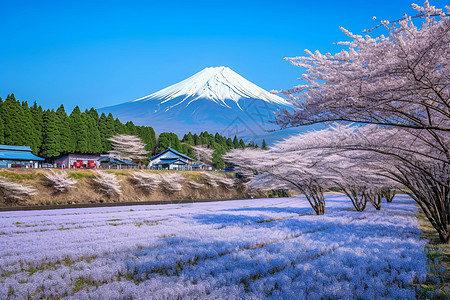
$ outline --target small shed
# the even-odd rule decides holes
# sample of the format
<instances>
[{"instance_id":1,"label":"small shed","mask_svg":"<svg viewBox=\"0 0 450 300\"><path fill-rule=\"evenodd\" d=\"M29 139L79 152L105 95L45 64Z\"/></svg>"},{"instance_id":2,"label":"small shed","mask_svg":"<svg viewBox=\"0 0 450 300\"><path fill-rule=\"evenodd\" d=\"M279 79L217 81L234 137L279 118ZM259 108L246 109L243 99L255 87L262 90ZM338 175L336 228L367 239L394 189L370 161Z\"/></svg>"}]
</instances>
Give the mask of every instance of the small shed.
<instances>
[{"instance_id":1,"label":"small shed","mask_svg":"<svg viewBox=\"0 0 450 300\"><path fill-rule=\"evenodd\" d=\"M99 159L100 167L100 168L105 169L134 169L139 168L137 164L130 161L122 160L117 158L109 157L103 157Z\"/></svg>"},{"instance_id":2,"label":"small shed","mask_svg":"<svg viewBox=\"0 0 450 300\"><path fill-rule=\"evenodd\" d=\"M197 164L193 164L192 166L192 170L197 171L212 171L214 170L214 166L204 163L199 163Z\"/></svg>"},{"instance_id":3,"label":"small shed","mask_svg":"<svg viewBox=\"0 0 450 300\"><path fill-rule=\"evenodd\" d=\"M39 157L33 154L31 148L27 146L18 146L4 145L0 145L0 168L40 168L41 164L45 159Z\"/></svg>"}]
</instances>

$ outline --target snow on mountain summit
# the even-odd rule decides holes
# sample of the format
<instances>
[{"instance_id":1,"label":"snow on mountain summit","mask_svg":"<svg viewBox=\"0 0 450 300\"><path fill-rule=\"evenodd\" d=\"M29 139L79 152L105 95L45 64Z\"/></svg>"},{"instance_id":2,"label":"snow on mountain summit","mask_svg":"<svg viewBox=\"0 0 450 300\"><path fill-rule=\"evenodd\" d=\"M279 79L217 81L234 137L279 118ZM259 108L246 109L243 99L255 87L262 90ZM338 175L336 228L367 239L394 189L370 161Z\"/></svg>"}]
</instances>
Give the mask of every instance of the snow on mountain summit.
<instances>
[{"instance_id":1,"label":"snow on mountain summit","mask_svg":"<svg viewBox=\"0 0 450 300\"><path fill-rule=\"evenodd\" d=\"M272 104L290 106L289 102L278 96L270 93L249 81L232 70L227 67L221 66L219 67L208 67L186 79L152 94L133 101L131 102L141 102L155 100L160 101L160 103L164 103L176 98L178 103L171 103L171 107L176 106L186 101L185 106L199 99L208 99L222 106L229 107L225 100L233 100L239 108L239 99L257 99L265 101Z\"/></svg>"}]
</instances>

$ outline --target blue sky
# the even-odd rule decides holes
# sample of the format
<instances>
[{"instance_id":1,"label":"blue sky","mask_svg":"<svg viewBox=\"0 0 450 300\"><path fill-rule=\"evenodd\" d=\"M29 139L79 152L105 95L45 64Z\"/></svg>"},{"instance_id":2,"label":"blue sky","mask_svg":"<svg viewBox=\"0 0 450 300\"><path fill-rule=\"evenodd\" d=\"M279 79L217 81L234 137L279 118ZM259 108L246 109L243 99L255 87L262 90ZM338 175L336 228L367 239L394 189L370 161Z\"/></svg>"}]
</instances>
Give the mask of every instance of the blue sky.
<instances>
[{"instance_id":1,"label":"blue sky","mask_svg":"<svg viewBox=\"0 0 450 300\"><path fill-rule=\"evenodd\" d=\"M304 48L326 52L335 52L339 50L333 43L347 38L338 28L342 26L356 33L379 24L371 19L374 15L381 19L396 19L405 13L413 13L409 1L400 0L362 1L144 1L14 1L0 0L2 14L0 30L0 97L5 98L7 94L14 93L19 100L31 102L36 101L45 108L56 108L63 103L69 112L78 104L81 108L102 107L137 99L182 80L206 67L215 66L227 66L266 90L289 88L297 84L302 70L284 61L282 57L303 55ZM438 0L430 3L443 8L446 1Z\"/></svg>"}]
</instances>

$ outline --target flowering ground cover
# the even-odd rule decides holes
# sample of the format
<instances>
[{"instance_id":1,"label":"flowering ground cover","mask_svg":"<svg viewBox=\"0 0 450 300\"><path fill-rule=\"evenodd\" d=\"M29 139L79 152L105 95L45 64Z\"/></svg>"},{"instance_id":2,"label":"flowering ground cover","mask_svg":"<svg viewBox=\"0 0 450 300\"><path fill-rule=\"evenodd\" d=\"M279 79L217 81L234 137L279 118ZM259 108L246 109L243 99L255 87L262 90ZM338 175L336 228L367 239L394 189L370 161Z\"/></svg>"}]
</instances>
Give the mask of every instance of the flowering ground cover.
<instances>
[{"instance_id":1,"label":"flowering ground cover","mask_svg":"<svg viewBox=\"0 0 450 300\"><path fill-rule=\"evenodd\" d=\"M282 299L356 298L369 299L415 299L415 290L411 283L426 280L426 256L423 252L426 241L419 238L420 232L417 228L417 209L414 202L406 196L396 196L392 203L383 203L380 212L369 206L363 213L354 211L349 199L340 195L328 195L326 199L326 215L316 215L304 198L281 198L242 200L219 202L146 206L116 207L6 212L0 212L0 299L48 298L99 299L218 299L259 299L263 298Z\"/></svg>"}]
</instances>

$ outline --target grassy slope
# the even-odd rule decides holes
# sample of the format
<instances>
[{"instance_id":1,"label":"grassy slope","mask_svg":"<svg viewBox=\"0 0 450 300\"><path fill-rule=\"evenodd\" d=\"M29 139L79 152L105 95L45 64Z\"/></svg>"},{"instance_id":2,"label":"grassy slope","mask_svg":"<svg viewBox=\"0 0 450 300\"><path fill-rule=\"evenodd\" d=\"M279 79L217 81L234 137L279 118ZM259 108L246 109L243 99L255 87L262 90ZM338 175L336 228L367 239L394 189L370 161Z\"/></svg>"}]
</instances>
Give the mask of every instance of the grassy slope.
<instances>
[{"instance_id":1,"label":"grassy slope","mask_svg":"<svg viewBox=\"0 0 450 300\"><path fill-rule=\"evenodd\" d=\"M46 179L44 174L51 171L46 169L4 169L0 171L0 177L13 182L32 187L36 189L37 193L20 202L19 205L46 205L63 204L86 203L145 201L200 199L240 199L249 197L245 189L242 185L237 185L233 190L228 190L222 187L215 188L206 185L202 188L197 190L189 188L185 183L182 191L169 194L161 190L156 191L152 193L143 193L135 188L130 180L133 173L138 170L107 170L107 172L116 174L121 183L122 195L118 197L113 197L109 198L102 194L96 192L91 183L92 179L95 175L95 170L81 170L67 169L63 172L68 172L71 177L77 180L76 186L67 193L54 193L52 189L46 185ZM186 171L180 173L185 177L186 181L195 181L200 183L204 183L204 179L200 172ZM234 174L226 173L214 173L220 176L234 177ZM0 207L5 205L0 198ZM166 171L145 171L154 173Z\"/></svg>"},{"instance_id":2,"label":"grassy slope","mask_svg":"<svg viewBox=\"0 0 450 300\"><path fill-rule=\"evenodd\" d=\"M425 251L427 251L429 271L426 282L420 285L421 289L419 295L419 299L450 299L450 244L441 244L439 238L438 234L426 217L421 209L419 209L418 219L420 224L419 228L423 231L422 237L429 240Z\"/></svg>"}]
</instances>

